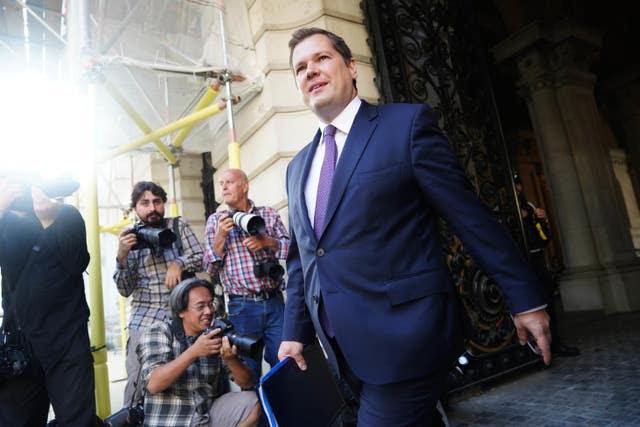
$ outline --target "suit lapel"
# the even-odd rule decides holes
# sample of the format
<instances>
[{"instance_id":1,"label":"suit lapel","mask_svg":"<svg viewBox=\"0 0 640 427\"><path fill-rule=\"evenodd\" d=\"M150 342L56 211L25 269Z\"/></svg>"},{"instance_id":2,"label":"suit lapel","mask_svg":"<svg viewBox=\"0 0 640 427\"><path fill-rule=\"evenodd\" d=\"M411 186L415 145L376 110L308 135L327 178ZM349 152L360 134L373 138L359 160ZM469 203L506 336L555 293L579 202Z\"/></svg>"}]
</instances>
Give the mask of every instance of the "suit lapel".
<instances>
[{"instance_id":1,"label":"suit lapel","mask_svg":"<svg viewBox=\"0 0 640 427\"><path fill-rule=\"evenodd\" d=\"M343 196L349 182L364 151L368 144L377 125L377 108L363 101L361 106L355 118L344 147L335 170L325 218L325 225L323 232L327 229Z\"/></svg>"},{"instance_id":2,"label":"suit lapel","mask_svg":"<svg viewBox=\"0 0 640 427\"><path fill-rule=\"evenodd\" d=\"M309 215L305 195L305 189L311 165L320 140L321 132L318 130L312 142L307 147L306 153L304 155L301 159L302 163L302 169L299 180L296 184L298 190L296 195L300 203L300 208L301 220L304 225L305 231L315 239L315 234L313 230L313 227L309 219Z\"/></svg>"}]
</instances>

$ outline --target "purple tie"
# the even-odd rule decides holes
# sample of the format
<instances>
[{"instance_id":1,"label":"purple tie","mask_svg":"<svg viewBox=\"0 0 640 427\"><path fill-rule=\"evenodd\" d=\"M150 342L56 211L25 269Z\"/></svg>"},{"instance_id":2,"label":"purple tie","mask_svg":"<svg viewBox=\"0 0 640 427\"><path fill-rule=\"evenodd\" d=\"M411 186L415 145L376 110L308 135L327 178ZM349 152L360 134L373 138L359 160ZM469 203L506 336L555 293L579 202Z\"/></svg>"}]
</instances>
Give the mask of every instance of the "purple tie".
<instances>
[{"instance_id":1,"label":"purple tie","mask_svg":"<svg viewBox=\"0 0 640 427\"><path fill-rule=\"evenodd\" d=\"M324 129L324 140L325 150L323 162L321 169L317 192L314 219L314 229L316 237L319 238L324 224L325 216L337 157L337 146L335 140L336 127L329 125Z\"/></svg>"},{"instance_id":2,"label":"purple tie","mask_svg":"<svg viewBox=\"0 0 640 427\"><path fill-rule=\"evenodd\" d=\"M324 129L324 140L325 150L323 162L321 169L317 192L314 220L314 229L316 237L319 239L324 223L325 216L337 157L337 146L335 140L336 127L329 125ZM319 303L319 318L321 325L325 332L329 337L334 337L334 333L324 307L324 303L321 296Z\"/></svg>"}]
</instances>

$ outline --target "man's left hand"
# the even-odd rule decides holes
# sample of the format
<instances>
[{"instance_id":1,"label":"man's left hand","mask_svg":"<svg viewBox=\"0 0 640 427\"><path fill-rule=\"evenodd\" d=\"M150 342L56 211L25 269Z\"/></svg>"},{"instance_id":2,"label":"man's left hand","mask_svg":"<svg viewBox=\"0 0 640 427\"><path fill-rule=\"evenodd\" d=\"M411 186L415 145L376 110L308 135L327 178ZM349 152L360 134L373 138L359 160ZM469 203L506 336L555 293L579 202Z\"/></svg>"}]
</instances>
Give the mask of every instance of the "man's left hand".
<instances>
[{"instance_id":1,"label":"man's left hand","mask_svg":"<svg viewBox=\"0 0 640 427\"><path fill-rule=\"evenodd\" d=\"M520 344L524 346L529 338L528 333L532 336L541 352L544 361L546 365L550 365L551 361L551 335L549 325L549 317L544 308L535 311L518 314L514 317L514 322L517 332Z\"/></svg>"},{"instance_id":2,"label":"man's left hand","mask_svg":"<svg viewBox=\"0 0 640 427\"><path fill-rule=\"evenodd\" d=\"M231 359L235 359L237 356L237 350L236 346L231 346L228 337L224 336L223 338L222 336L222 346L220 350L220 354L223 360L228 361Z\"/></svg>"},{"instance_id":3,"label":"man's left hand","mask_svg":"<svg viewBox=\"0 0 640 427\"><path fill-rule=\"evenodd\" d=\"M167 270L165 281L166 286L170 291L181 281L182 275L182 267L178 264L173 262L168 265Z\"/></svg>"},{"instance_id":4,"label":"man's left hand","mask_svg":"<svg viewBox=\"0 0 640 427\"><path fill-rule=\"evenodd\" d=\"M264 248L269 247L273 248L275 240L268 236L252 236L242 241L246 248L253 252L257 251Z\"/></svg>"}]
</instances>

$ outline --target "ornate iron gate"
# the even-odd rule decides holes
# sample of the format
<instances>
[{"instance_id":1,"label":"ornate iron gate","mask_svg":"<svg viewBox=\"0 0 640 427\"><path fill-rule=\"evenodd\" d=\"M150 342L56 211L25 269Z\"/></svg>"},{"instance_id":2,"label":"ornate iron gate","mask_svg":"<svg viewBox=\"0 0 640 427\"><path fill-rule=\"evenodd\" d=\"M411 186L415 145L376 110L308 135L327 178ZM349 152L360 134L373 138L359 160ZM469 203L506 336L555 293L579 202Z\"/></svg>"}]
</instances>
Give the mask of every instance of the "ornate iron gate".
<instances>
[{"instance_id":1,"label":"ornate iron gate","mask_svg":"<svg viewBox=\"0 0 640 427\"><path fill-rule=\"evenodd\" d=\"M470 1L461 0L363 0L361 4L369 34L369 42L377 75L376 80L383 102L429 103L439 116L440 124L447 135L462 165L482 200L522 245L521 223L514 197L509 161L494 100L486 59L487 50L474 30L474 15ZM476 265L462 244L443 221L441 231L443 250L468 319L467 353L451 375L450 391L455 391L539 360L528 348L518 346L514 327L501 291Z\"/></svg>"}]
</instances>

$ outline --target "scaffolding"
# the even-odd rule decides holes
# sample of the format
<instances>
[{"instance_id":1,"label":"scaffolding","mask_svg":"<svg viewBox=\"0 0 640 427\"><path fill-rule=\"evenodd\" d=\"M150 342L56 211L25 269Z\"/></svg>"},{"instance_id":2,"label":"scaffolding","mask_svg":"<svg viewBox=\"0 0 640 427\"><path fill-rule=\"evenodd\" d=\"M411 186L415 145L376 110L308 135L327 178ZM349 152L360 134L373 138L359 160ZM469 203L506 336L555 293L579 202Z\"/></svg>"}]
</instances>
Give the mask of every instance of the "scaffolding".
<instances>
[{"instance_id":1,"label":"scaffolding","mask_svg":"<svg viewBox=\"0 0 640 427\"><path fill-rule=\"evenodd\" d=\"M104 418L111 413L109 394L104 318L100 242L100 232L116 234L131 222L126 214L115 224L100 226L97 175L97 165L134 151L158 151L167 162L169 180L170 215L179 215L176 199L175 174L182 152L210 152L212 137L226 128L229 135L228 151L229 167L240 168L240 151L234 124L234 113L261 90L263 77L255 65L255 54L249 34L245 3L211 0L0 0L0 61L3 65L0 77L32 71L59 80L68 79L80 87L93 111L87 156L92 167L91 173L80 178L91 263L88 270L89 276L90 334L95 366L97 413ZM226 28L231 19L232 36Z\"/></svg>"}]
</instances>

